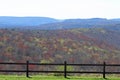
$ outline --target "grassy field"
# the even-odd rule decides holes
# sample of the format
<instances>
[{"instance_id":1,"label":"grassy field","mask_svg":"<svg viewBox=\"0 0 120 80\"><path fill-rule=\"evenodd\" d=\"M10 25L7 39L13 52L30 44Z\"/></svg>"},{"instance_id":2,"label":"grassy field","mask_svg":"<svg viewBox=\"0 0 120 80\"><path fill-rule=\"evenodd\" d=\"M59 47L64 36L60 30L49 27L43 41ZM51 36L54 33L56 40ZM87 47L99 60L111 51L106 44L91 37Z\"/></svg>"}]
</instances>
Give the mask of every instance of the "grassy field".
<instances>
[{"instance_id":1,"label":"grassy field","mask_svg":"<svg viewBox=\"0 0 120 80\"><path fill-rule=\"evenodd\" d=\"M112 77L105 79L98 77L86 77L84 76L85 77L80 76L82 77L76 76L71 76L67 78L65 78L61 76L31 76L31 78L27 78L24 76L10 75L0 75L0 80L120 80L120 77L115 77L117 78L113 77Z\"/></svg>"}]
</instances>

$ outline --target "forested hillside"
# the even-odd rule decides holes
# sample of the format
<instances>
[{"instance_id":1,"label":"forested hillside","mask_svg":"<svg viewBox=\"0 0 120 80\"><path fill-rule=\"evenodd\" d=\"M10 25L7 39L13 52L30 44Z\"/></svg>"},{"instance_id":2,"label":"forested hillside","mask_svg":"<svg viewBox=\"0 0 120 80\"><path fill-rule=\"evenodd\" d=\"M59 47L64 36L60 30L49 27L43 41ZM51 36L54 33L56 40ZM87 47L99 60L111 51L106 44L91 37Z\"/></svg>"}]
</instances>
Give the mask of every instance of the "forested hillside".
<instances>
[{"instance_id":1,"label":"forested hillside","mask_svg":"<svg viewBox=\"0 0 120 80\"><path fill-rule=\"evenodd\" d=\"M27 30L7 29L0 29L0 62L24 62L27 60L31 61L30 62L49 63L61 63L66 60L67 61L70 63L101 63L104 61L106 61L108 63L119 63L120 61L120 46L116 44L120 44L120 37L118 36L120 32L112 33L114 32L104 29L97 28L95 29L83 29L55 30Z\"/></svg>"},{"instance_id":2,"label":"forested hillside","mask_svg":"<svg viewBox=\"0 0 120 80\"><path fill-rule=\"evenodd\" d=\"M105 61L108 63L112 63L112 64L116 63L120 63L120 36L120 30L119 26L120 24L120 20L118 19L113 19L111 20L99 18L85 19L73 19L59 20L51 18L43 17L0 17L0 62L26 62L28 59L30 62L47 63L63 63L65 60L69 63L102 63ZM0 69L18 69L18 66L14 66L10 67L6 65L7 66L5 66L0 65ZM43 67L39 67L31 66L32 69L36 69L39 68L43 71ZM24 68L26 67L24 66L19 67L19 69Z\"/></svg>"}]
</instances>

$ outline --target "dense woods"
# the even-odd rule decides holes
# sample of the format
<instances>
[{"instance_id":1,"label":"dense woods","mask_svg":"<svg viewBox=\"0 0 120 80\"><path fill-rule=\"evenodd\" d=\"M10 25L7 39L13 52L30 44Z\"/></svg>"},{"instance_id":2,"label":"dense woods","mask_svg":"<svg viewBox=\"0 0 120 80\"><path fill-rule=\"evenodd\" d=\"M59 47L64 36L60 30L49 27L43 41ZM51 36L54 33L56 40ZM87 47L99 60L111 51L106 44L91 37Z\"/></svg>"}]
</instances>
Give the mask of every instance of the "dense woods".
<instances>
[{"instance_id":1,"label":"dense woods","mask_svg":"<svg viewBox=\"0 0 120 80\"><path fill-rule=\"evenodd\" d=\"M31 61L31 62L50 63L59 63L64 61L65 60L69 62L70 63L101 63L104 61L108 62L109 63L119 63L120 49L119 47L110 43L105 42L104 37L102 37L103 33L104 35L111 32L103 29L96 29L92 30L92 32L90 35L91 29L80 29L62 30L26 30L8 29L0 29L0 62L24 62L27 60ZM102 36L97 38L98 34Z\"/></svg>"},{"instance_id":2,"label":"dense woods","mask_svg":"<svg viewBox=\"0 0 120 80\"><path fill-rule=\"evenodd\" d=\"M120 63L120 57L119 59L120 53L120 46L118 45L119 43L120 37L118 37L119 33L120 32L115 32L100 28L89 29L87 28L80 28L82 29L78 29L60 30L40 30L14 29L0 29L0 62L26 62L28 59L30 62L47 63L62 63L65 61L67 61L69 63L103 63L103 61L107 61L106 62L111 64ZM14 66L2 65L1 64L0 69L25 69L25 66ZM41 66L41 67L30 65L30 69L34 70L35 69L46 70L46 66ZM59 67L49 67L47 70L51 69L55 69L59 70ZM76 70L80 68L78 68L75 68ZM85 68L81 68L82 69L87 69ZM72 67L69 69L73 69ZM113 68L109 69L112 70L112 69ZM60 69L62 68L61 66Z\"/></svg>"}]
</instances>

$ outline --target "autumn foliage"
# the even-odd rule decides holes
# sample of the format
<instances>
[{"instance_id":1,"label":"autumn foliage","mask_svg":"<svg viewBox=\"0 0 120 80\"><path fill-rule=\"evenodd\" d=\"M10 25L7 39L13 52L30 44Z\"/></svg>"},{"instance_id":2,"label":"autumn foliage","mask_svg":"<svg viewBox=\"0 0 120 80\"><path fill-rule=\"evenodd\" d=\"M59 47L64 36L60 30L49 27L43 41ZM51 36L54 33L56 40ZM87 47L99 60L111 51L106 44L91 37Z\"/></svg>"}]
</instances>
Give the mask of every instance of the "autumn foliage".
<instances>
[{"instance_id":1,"label":"autumn foliage","mask_svg":"<svg viewBox=\"0 0 120 80\"><path fill-rule=\"evenodd\" d=\"M106 61L108 63L119 63L120 59L119 57L120 49L115 46L112 46L112 45L92 36L88 35L89 31L73 29L69 30L26 30L8 29L0 29L0 62L24 62L27 60L31 61L30 62L49 63L62 63L66 60L69 63L103 63L103 61ZM37 66L30 65L30 68L33 68ZM104 33L100 31L99 33L103 34ZM95 32L94 34L96 34Z\"/></svg>"}]
</instances>

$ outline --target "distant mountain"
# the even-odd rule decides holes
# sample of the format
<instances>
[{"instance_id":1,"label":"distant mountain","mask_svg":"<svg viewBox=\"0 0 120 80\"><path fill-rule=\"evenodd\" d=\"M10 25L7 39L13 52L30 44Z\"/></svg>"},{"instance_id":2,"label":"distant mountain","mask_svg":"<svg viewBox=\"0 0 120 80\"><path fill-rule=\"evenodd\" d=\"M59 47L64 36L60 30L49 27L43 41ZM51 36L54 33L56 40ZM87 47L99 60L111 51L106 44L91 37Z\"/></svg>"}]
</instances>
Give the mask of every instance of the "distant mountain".
<instances>
[{"instance_id":1,"label":"distant mountain","mask_svg":"<svg viewBox=\"0 0 120 80\"><path fill-rule=\"evenodd\" d=\"M52 30L67 29L82 28L104 28L112 30L120 30L120 21L119 17L118 19L112 19L98 18L82 19L68 19L62 20L56 19L45 17L4 17L4 16L2 17L1 15L0 20L0 28L15 28L30 29L35 29L48 30Z\"/></svg>"},{"instance_id":2,"label":"distant mountain","mask_svg":"<svg viewBox=\"0 0 120 80\"><path fill-rule=\"evenodd\" d=\"M115 18L117 19L111 19L114 21L120 21L120 18Z\"/></svg>"},{"instance_id":3,"label":"distant mountain","mask_svg":"<svg viewBox=\"0 0 120 80\"><path fill-rule=\"evenodd\" d=\"M31 26L38 26L42 24L52 23L57 22L59 21L56 19L45 17L9 17L1 16L0 19L0 27L3 27L1 28L6 27L18 27Z\"/></svg>"},{"instance_id":4,"label":"distant mountain","mask_svg":"<svg viewBox=\"0 0 120 80\"><path fill-rule=\"evenodd\" d=\"M119 28L120 24L120 20L118 18L117 20L113 19L107 20L109 19L96 18L93 18L89 19L67 19L61 22L52 23L40 25L38 28L39 29L66 29L81 28L104 28L109 29L120 30L120 26Z\"/></svg>"}]
</instances>

